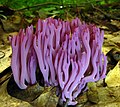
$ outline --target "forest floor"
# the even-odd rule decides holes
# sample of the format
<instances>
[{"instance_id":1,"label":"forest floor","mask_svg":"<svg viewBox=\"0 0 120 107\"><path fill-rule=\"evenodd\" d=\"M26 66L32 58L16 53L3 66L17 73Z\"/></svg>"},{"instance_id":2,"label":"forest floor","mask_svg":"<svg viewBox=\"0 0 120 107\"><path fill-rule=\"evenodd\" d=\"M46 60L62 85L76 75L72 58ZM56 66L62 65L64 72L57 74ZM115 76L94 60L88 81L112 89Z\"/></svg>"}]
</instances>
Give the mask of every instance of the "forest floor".
<instances>
[{"instance_id":1,"label":"forest floor","mask_svg":"<svg viewBox=\"0 0 120 107\"><path fill-rule=\"evenodd\" d=\"M8 71L10 66L12 51L9 40L8 41L9 36L14 35L16 35L21 27L23 27L22 28L27 26L31 23L35 24L37 19L29 20L31 19L24 19L18 14L20 13L17 13L10 16L6 19L1 19L0 22L0 107L32 107L29 103L19 100L8 95L6 87L7 87L7 83L11 75L11 71ZM115 50L113 53L112 51L110 57L108 54L108 58L110 58L112 54L113 57L117 52L118 55L116 60L118 61L116 62L120 64L120 22L119 20L111 19L110 21L106 21L100 20L98 21L96 18L95 22L99 22L97 24L97 26L104 30L105 34L104 37L104 41L102 51L103 49L104 54L106 54L112 50L112 49L116 49ZM82 106L78 105L78 107L120 107L120 101L110 102L99 105L96 101L93 105L87 102L86 104L84 101L84 105ZM114 68L117 64L116 65L108 65L107 70L108 68L108 72L112 69L114 69ZM120 66L117 66L120 71ZM82 98L83 96L79 97ZM109 61L111 61L110 59ZM110 67L112 66L112 68ZM111 98L112 100L112 97ZM112 104L114 105L111 105Z\"/></svg>"}]
</instances>

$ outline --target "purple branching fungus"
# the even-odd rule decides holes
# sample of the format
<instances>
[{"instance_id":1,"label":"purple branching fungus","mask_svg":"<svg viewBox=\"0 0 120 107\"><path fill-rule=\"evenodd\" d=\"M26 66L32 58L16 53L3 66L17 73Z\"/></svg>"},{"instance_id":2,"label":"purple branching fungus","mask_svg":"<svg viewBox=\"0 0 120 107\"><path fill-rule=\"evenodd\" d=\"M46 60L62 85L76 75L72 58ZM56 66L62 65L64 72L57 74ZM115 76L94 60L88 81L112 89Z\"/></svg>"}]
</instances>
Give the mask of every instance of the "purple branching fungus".
<instances>
[{"instance_id":1,"label":"purple branching fungus","mask_svg":"<svg viewBox=\"0 0 120 107\"><path fill-rule=\"evenodd\" d=\"M78 18L72 20L71 22L58 19L46 18L48 19L42 20L39 19L37 24L35 33L34 33L32 25L25 30L23 29L20 30L18 35L16 36L11 37L10 40L12 48L12 56L11 65L14 78L14 79L18 86L22 89L26 89L27 87L26 82L30 85L37 83L36 78L36 74L35 74L37 67L38 64L39 66L40 72L42 73L44 80L45 87L46 86L55 86L60 87L58 93L61 97L62 101L66 102L67 98L68 100L69 98L68 105L75 105L78 103L75 99L81 92L86 90L86 84L89 82L94 82L99 80L105 78L107 62L107 58L106 57L102 52L102 47L104 35L104 32L99 30L99 28L92 24L86 24L85 22L81 22Z\"/></svg>"}]
</instances>

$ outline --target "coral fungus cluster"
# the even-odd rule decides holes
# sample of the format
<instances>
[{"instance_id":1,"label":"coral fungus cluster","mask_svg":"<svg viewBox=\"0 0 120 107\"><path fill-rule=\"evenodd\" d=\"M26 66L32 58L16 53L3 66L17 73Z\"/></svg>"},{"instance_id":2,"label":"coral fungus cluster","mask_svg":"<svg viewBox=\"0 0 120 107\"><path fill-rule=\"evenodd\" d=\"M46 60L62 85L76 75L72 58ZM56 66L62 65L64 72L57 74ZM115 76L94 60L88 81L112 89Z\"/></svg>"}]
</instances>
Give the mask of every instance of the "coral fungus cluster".
<instances>
[{"instance_id":1,"label":"coral fungus cluster","mask_svg":"<svg viewBox=\"0 0 120 107\"><path fill-rule=\"evenodd\" d=\"M25 30L23 29L20 30L18 35L16 36L11 37L10 40L12 48L12 56L11 65L14 78L14 79L18 86L22 89L26 89L27 87L26 82L30 85L37 83L36 78L36 70L38 65L40 70L43 76L45 86L58 86L59 88L59 92L58 92L61 96L61 100L65 101L69 99L68 105L74 105L77 103L75 99L81 92L86 90L86 84L89 82L93 82L104 78L106 73L107 60L105 55L103 54L101 50L103 42L104 34L104 32L94 25L85 23L80 21L78 18L72 20L71 22L67 21L63 21L59 19L48 18L44 20L39 19L37 24L36 26L36 30L34 31L32 25Z\"/></svg>"}]
</instances>

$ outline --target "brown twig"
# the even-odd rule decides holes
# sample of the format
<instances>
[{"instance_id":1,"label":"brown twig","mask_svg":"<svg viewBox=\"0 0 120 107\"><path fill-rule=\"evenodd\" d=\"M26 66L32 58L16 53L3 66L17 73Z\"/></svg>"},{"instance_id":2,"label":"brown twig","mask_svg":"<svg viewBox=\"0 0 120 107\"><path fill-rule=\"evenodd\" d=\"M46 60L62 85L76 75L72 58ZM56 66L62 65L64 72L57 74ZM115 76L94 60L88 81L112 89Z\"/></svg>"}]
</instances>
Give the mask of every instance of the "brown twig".
<instances>
[{"instance_id":1,"label":"brown twig","mask_svg":"<svg viewBox=\"0 0 120 107\"><path fill-rule=\"evenodd\" d=\"M112 15L108 14L107 13L103 11L99 8L95 7L92 3L92 8L100 12L106 16L107 18L116 20L120 20L120 18L118 18Z\"/></svg>"},{"instance_id":2,"label":"brown twig","mask_svg":"<svg viewBox=\"0 0 120 107\"><path fill-rule=\"evenodd\" d=\"M89 4L90 3L92 7L92 8L100 12L107 17L107 18L116 20L120 20L120 18L118 18L112 15L108 14L100 9L100 8L95 7L90 1L89 3L89 0L87 0Z\"/></svg>"}]
</instances>

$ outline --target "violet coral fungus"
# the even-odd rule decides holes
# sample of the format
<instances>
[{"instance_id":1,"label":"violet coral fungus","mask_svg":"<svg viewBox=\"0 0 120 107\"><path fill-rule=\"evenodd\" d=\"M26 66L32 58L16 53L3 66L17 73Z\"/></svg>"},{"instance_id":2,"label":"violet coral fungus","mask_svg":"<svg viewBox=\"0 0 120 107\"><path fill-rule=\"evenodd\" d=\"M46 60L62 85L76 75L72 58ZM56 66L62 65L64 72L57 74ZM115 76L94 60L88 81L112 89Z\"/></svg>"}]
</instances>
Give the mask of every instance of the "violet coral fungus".
<instances>
[{"instance_id":1,"label":"violet coral fungus","mask_svg":"<svg viewBox=\"0 0 120 107\"><path fill-rule=\"evenodd\" d=\"M11 66L14 78L15 81L20 88L23 89L27 88L27 85L24 83L27 82L30 84L35 84L36 82L36 78L35 74L37 65L37 61L35 52L32 43L33 45L33 26L31 26L27 28L26 31L22 30L23 29L20 30L18 35L16 36L10 37L10 40L12 48L12 55Z\"/></svg>"},{"instance_id":2,"label":"violet coral fungus","mask_svg":"<svg viewBox=\"0 0 120 107\"><path fill-rule=\"evenodd\" d=\"M45 86L56 86L60 87L58 94L62 95L61 96L61 99L66 102L67 98L68 100L69 98L68 105L74 105L78 103L74 100L80 93L86 89L86 85L88 82L92 82L105 78L107 62L106 56L102 53L101 49L103 44L104 32L94 25L90 24L83 23L77 18L71 21L72 22L67 21L63 21L59 19L58 20L50 18L46 18L48 19L42 20L39 19L37 24L35 33L33 33L33 27L31 26L26 29L26 31L22 30L20 30L19 34L10 38L12 49L12 58L11 65L13 73L14 79L18 86L22 89L26 89L27 87L28 86L24 83L26 82L29 84L35 84L36 82L36 78L35 71L36 73L37 63L38 63L40 71L43 75L44 81Z\"/></svg>"}]
</instances>

